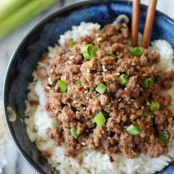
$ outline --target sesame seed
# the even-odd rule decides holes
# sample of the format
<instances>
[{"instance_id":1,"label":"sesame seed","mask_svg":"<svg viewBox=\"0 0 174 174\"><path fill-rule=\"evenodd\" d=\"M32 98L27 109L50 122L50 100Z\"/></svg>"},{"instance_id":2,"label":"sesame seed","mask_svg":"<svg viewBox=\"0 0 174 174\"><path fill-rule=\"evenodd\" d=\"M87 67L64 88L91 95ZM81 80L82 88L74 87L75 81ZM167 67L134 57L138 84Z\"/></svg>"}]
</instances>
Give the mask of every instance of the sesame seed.
<instances>
[{"instance_id":1,"label":"sesame seed","mask_svg":"<svg viewBox=\"0 0 174 174\"><path fill-rule=\"evenodd\" d=\"M73 101L74 104L78 103L76 102L78 101Z\"/></svg>"},{"instance_id":2,"label":"sesame seed","mask_svg":"<svg viewBox=\"0 0 174 174\"><path fill-rule=\"evenodd\" d=\"M90 73L90 71L91 70L87 69L87 72Z\"/></svg>"},{"instance_id":3,"label":"sesame seed","mask_svg":"<svg viewBox=\"0 0 174 174\"><path fill-rule=\"evenodd\" d=\"M66 81L67 80L67 76L68 75L64 74L61 76L61 80Z\"/></svg>"},{"instance_id":4,"label":"sesame seed","mask_svg":"<svg viewBox=\"0 0 174 174\"><path fill-rule=\"evenodd\" d=\"M76 56L73 55L68 58L71 59L72 59Z\"/></svg>"},{"instance_id":5,"label":"sesame seed","mask_svg":"<svg viewBox=\"0 0 174 174\"><path fill-rule=\"evenodd\" d=\"M83 106L83 110L86 110L85 106L84 108Z\"/></svg>"},{"instance_id":6,"label":"sesame seed","mask_svg":"<svg viewBox=\"0 0 174 174\"><path fill-rule=\"evenodd\" d=\"M84 147L86 145L85 142L81 142L81 143Z\"/></svg>"},{"instance_id":7,"label":"sesame seed","mask_svg":"<svg viewBox=\"0 0 174 174\"><path fill-rule=\"evenodd\" d=\"M117 76L121 75L120 74L119 72L114 74Z\"/></svg>"},{"instance_id":8,"label":"sesame seed","mask_svg":"<svg viewBox=\"0 0 174 174\"><path fill-rule=\"evenodd\" d=\"M111 137L107 137L108 140L111 140Z\"/></svg>"},{"instance_id":9,"label":"sesame seed","mask_svg":"<svg viewBox=\"0 0 174 174\"><path fill-rule=\"evenodd\" d=\"M107 72L107 70L105 66L106 65L102 65L103 72Z\"/></svg>"},{"instance_id":10,"label":"sesame seed","mask_svg":"<svg viewBox=\"0 0 174 174\"><path fill-rule=\"evenodd\" d=\"M50 68L50 73L53 73L54 71L53 67L51 70Z\"/></svg>"},{"instance_id":11,"label":"sesame seed","mask_svg":"<svg viewBox=\"0 0 174 174\"><path fill-rule=\"evenodd\" d=\"M89 98L90 97L86 97L87 101Z\"/></svg>"},{"instance_id":12,"label":"sesame seed","mask_svg":"<svg viewBox=\"0 0 174 174\"><path fill-rule=\"evenodd\" d=\"M76 114L81 113L78 111L76 111Z\"/></svg>"},{"instance_id":13,"label":"sesame seed","mask_svg":"<svg viewBox=\"0 0 174 174\"><path fill-rule=\"evenodd\" d=\"M84 91L85 94L89 92L88 91Z\"/></svg>"},{"instance_id":14,"label":"sesame seed","mask_svg":"<svg viewBox=\"0 0 174 174\"><path fill-rule=\"evenodd\" d=\"M140 137L144 138L146 135L143 131L140 135Z\"/></svg>"},{"instance_id":15,"label":"sesame seed","mask_svg":"<svg viewBox=\"0 0 174 174\"><path fill-rule=\"evenodd\" d=\"M58 91L58 87L56 85L54 90L55 90L56 93Z\"/></svg>"},{"instance_id":16,"label":"sesame seed","mask_svg":"<svg viewBox=\"0 0 174 174\"><path fill-rule=\"evenodd\" d=\"M51 89L50 86L46 86L46 89L49 89L47 90Z\"/></svg>"},{"instance_id":17,"label":"sesame seed","mask_svg":"<svg viewBox=\"0 0 174 174\"><path fill-rule=\"evenodd\" d=\"M102 74L102 75L106 75L103 71Z\"/></svg>"},{"instance_id":18,"label":"sesame seed","mask_svg":"<svg viewBox=\"0 0 174 174\"><path fill-rule=\"evenodd\" d=\"M98 42L99 42L103 39L100 37L99 37L95 40Z\"/></svg>"},{"instance_id":19,"label":"sesame seed","mask_svg":"<svg viewBox=\"0 0 174 174\"><path fill-rule=\"evenodd\" d=\"M69 61L68 60L68 64L71 64L73 62Z\"/></svg>"},{"instance_id":20,"label":"sesame seed","mask_svg":"<svg viewBox=\"0 0 174 174\"><path fill-rule=\"evenodd\" d=\"M93 67L93 62L90 62L89 65L91 67Z\"/></svg>"},{"instance_id":21,"label":"sesame seed","mask_svg":"<svg viewBox=\"0 0 174 174\"><path fill-rule=\"evenodd\" d=\"M146 104L147 106L151 104L149 103L148 101Z\"/></svg>"},{"instance_id":22,"label":"sesame seed","mask_svg":"<svg viewBox=\"0 0 174 174\"><path fill-rule=\"evenodd\" d=\"M48 81L48 82L51 86L53 84L52 80L49 76Z\"/></svg>"}]
</instances>

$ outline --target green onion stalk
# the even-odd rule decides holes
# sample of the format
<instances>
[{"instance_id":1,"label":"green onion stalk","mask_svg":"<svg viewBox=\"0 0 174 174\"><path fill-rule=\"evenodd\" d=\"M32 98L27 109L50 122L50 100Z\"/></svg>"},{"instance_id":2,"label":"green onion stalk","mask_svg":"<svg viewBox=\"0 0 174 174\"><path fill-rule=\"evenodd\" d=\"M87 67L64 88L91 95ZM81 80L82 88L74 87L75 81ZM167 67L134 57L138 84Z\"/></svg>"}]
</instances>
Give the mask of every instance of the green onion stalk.
<instances>
[{"instance_id":1,"label":"green onion stalk","mask_svg":"<svg viewBox=\"0 0 174 174\"><path fill-rule=\"evenodd\" d=\"M10 11L12 12L8 17L8 14L4 19L0 20L0 39L3 38L16 29L32 19L43 11L47 9L52 6L52 5L56 3L56 0L30 0L24 4L19 8L13 12L12 13L13 10ZM12 0L15 1L19 1L17 0ZM0 9L2 8L4 7L0 7ZM11 0L7 0L9 1ZM21 0L23 1L25 0ZM13 6L15 6L14 4ZM15 8L17 8L16 6Z\"/></svg>"},{"instance_id":2,"label":"green onion stalk","mask_svg":"<svg viewBox=\"0 0 174 174\"><path fill-rule=\"evenodd\" d=\"M4 20L4 19L14 12L16 11L26 3L29 1L27 0L0 0L0 21Z\"/></svg>"}]
</instances>

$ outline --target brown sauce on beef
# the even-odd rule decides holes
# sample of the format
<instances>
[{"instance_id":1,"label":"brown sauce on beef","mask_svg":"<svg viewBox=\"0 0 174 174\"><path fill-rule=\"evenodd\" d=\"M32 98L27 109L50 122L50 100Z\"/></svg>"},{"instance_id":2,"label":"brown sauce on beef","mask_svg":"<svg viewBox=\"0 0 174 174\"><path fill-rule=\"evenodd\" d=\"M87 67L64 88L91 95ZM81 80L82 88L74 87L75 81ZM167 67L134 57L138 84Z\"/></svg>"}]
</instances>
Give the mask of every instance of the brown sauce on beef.
<instances>
[{"instance_id":1,"label":"brown sauce on beef","mask_svg":"<svg viewBox=\"0 0 174 174\"><path fill-rule=\"evenodd\" d=\"M132 56L129 46L130 42L129 35L129 28L121 23L116 25L108 25L103 28L100 33L95 33L90 36L83 37L70 49L72 40L67 40L65 44L61 49L61 53L49 61L47 69L38 69L38 76L41 80L48 79L48 83L44 83L45 91L48 97L48 102L45 108L51 117L57 118L58 127L48 131L49 137L53 139L57 145L65 144L67 151L66 155L74 157L79 155L84 150L94 150L103 153L120 153L129 158L133 158L141 153L145 153L152 157L157 157L167 152L167 144L161 144L158 139L160 132L167 131L170 135L170 139L174 139L174 116L169 107L172 101L170 95L162 96L161 92L171 88L172 81L174 80L174 72L161 72L157 70L155 66L160 60L160 55L153 50L148 49L144 50L141 57ZM99 47L94 58L88 61L84 60L81 51L81 46L86 44L95 44ZM101 127L97 127L96 123L90 120L100 111L106 116L106 123ZM125 128L131 124L136 124L141 130L140 134L136 135L130 135ZM55 89L57 80L64 80L67 84L68 88L66 93L61 93L59 89ZM149 109L149 105L151 101L159 102L160 106L158 110L149 113L145 116L144 112ZM155 83L147 89L142 89L142 81L149 77L155 78ZM100 81L107 87L107 91L101 95L94 90ZM119 85L119 77L122 73L126 74L129 80L125 87ZM69 133L73 127L77 128L78 138L75 138ZM81 86L76 85L79 78L81 82ZM110 53L114 54L116 58L109 56ZM112 156L110 156L110 161L113 162ZM47 152L45 156L49 155Z\"/></svg>"}]
</instances>

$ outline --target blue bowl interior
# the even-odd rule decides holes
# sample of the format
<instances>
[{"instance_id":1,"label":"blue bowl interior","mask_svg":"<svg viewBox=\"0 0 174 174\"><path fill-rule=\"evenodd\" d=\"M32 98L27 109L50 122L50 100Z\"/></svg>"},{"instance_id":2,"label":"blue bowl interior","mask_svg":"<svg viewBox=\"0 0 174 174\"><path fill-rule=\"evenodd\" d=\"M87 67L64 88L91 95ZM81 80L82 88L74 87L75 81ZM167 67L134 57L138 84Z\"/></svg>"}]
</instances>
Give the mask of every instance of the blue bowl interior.
<instances>
[{"instance_id":1,"label":"blue bowl interior","mask_svg":"<svg viewBox=\"0 0 174 174\"><path fill-rule=\"evenodd\" d=\"M24 123L20 121L25 118L24 110L25 111L25 101L27 97L27 89L28 83L32 81L32 71L36 68L39 58L43 52L47 51L47 47L56 43L59 38L59 36L69 29L74 25L79 25L82 21L91 22L95 22L99 23L103 26L104 25L112 22L113 18L109 14L107 6L100 1L91 1L87 2L83 2L64 9L57 12L52 15L44 20L29 33L19 47L11 61L6 78L4 92L4 99L5 111L7 106L11 106L16 113L18 119L14 122L9 122L7 110L6 112L7 118L7 122L11 133L20 151L27 160L34 168L37 172L44 174L54 174L58 172L51 168L45 159L41 157L39 152L36 147L35 144L30 142L27 135ZM161 13L157 12L157 14L152 34L152 40L161 38L169 41L174 48L174 22L170 19ZM118 16L120 14L127 14L131 20L132 8L132 4L129 2L111 2L111 7L114 17ZM143 31L146 14L146 7L142 5L140 24L139 28L142 33ZM171 165L160 173L171 174L173 170L173 165Z\"/></svg>"}]
</instances>

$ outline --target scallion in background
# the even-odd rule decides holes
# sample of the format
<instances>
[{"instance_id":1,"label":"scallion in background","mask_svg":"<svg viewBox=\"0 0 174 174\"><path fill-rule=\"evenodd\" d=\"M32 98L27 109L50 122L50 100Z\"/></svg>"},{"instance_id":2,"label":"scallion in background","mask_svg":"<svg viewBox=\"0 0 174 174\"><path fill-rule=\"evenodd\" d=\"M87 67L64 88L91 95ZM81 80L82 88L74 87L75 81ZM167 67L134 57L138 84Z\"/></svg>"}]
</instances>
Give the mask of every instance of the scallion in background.
<instances>
[{"instance_id":1,"label":"scallion in background","mask_svg":"<svg viewBox=\"0 0 174 174\"><path fill-rule=\"evenodd\" d=\"M5 37L12 32L18 28L38 15L45 10L46 10L57 2L57 0L0 0L0 39Z\"/></svg>"}]
</instances>

